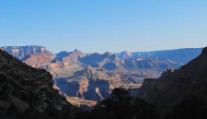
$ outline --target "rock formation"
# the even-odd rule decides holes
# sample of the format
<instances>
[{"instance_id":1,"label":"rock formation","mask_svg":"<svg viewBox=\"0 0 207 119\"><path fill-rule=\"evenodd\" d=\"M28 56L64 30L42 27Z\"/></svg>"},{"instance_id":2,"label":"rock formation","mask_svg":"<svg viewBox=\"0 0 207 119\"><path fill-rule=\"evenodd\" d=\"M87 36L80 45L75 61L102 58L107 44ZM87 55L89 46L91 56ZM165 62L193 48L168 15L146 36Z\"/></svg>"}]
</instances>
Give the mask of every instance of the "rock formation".
<instances>
[{"instance_id":1,"label":"rock formation","mask_svg":"<svg viewBox=\"0 0 207 119\"><path fill-rule=\"evenodd\" d=\"M144 56L147 55L142 53L138 55L137 53L123 52L122 54L122 58L119 54L115 54L108 52L102 54L96 53L89 54L85 54L78 50L75 50L71 52L64 51L56 54L55 55L49 51L45 47L35 46L29 46L19 47L11 46L9 47L2 47L2 49L6 51L12 55L18 58L25 63L36 68L41 68L45 69L52 74L54 82L59 88L62 93L64 93L68 100L75 102L76 98L80 98L79 101L83 102L84 99L97 101L102 99L108 97L112 89L116 87L121 87L129 89L139 88L142 85L144 78L156 78L160 76L162 72L168 69L172 69L179 68L183 63L172 61L171 59L172 57L164 51L162 53L158 52L159 53L147 52L151 55ZM175 54L181 54L185 54L185 52L178 50ZM190 57L188 50L187 49L185 56ZM161 59L157 58L157 53ZM175 59L178 57L174 55ZM173 51L166 51L169 52L175 52ZM166 55L166 58L163 56Z\"/></svg>"}]
</instances>

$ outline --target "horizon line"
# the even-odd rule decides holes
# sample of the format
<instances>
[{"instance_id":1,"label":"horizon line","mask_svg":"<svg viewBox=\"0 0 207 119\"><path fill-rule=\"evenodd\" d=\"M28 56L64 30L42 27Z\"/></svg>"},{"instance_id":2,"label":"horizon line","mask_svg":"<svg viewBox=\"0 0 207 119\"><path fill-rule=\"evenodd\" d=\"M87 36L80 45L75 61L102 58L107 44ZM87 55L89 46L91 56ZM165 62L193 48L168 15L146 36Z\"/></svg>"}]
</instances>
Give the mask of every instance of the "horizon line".
<instances>
[{"instance_id":1,"label":"horizon line","mask_svg":"<svg viewBox=\"0 0 207 119\"><path fill-rule=\"evenodd\" d=\"M145 52L152 52L167 51L177 50L186 49L202 49L205 47L184 47L182 48L165 49L161 50L163 49L156 50L140 51L136 50L138 51L133 51L123 50L118 52L114 52L108 51L100 52L94 51L96 52L85 53L87 54L96 53L100 54L109 53L119 54L125 52L135 53L140 52L140 53ZM6 46L0 46L0 48L11 47L39 47L46 48L46 49L54 54L57 54L61 52L69 52L78 51L82 52L82 50L80 50L77 48L76 48L73 50L68 51L66 50L61 50L56 53L53 53L48 47L41 45L10 45L12 46L8 45Z\"/></svg>"}]
</instances>

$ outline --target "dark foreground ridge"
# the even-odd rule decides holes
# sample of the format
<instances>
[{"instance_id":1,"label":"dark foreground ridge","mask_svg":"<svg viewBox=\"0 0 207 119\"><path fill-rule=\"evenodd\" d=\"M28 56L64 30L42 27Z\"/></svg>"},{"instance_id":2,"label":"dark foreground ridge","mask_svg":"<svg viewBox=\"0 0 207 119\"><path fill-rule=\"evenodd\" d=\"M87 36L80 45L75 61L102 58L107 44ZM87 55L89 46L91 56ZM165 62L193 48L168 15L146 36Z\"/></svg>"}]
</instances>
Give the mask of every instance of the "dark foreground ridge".
<instances>
[{"instance_id":1,"label":"dark foreground ridge","mask_svg":"<svg viewBox=\"0 0 207 119\"><path fill-rule=\"evenodd\" d=\"M0 50L0 119L63 119L68 117L72 117L72 107L63 97L59 95L58 91L54 91L53 87L52 77L49 73L42 69L37 69L30 67L13 57L8 54L4 51Z\"/></svg>"},{"instance_id":2,"label":"dark foreground ridge","mask_svg":"<svg viewBox=\"0 0 207 119\"><path fill-rule=\"evenodd\" d=\"M196 119L198 118L202 118L202 116L207 116L207 94L207 47L203 49L201 54L196 58L191 61L187 64L179 69L171 72L172 73L162 73L164 74L160 78L156 80L152 79L147 79L145 80L143 85L139 94L139 97L153 104L158 108L160 113L164 115L168 113L168 119L173 117L176 118L175 115L180 116L180 118L189 117L189 116Z\"/></svg>"}]
</instances>

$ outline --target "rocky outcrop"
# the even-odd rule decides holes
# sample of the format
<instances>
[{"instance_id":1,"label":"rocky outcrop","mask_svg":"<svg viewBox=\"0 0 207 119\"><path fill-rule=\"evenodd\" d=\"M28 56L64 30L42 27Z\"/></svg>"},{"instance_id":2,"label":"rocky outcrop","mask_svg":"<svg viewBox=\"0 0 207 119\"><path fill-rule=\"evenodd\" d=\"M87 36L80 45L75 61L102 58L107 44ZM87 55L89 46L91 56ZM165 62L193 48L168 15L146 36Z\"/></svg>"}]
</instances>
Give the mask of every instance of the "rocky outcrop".
<instances>
[{"instance_id":1,"label":"rocky outcrop","mask_svg":"<svg viewBox=\"0 0 207 119\"><path fill-rule=\"evenodd\" d=\"M194 59L184 66L179 69L169 73L166 76L166 73L158 79L157 80L153 79L145 79L144 83L141 89L140 90L139 97L140 97L155 105L159 109L162 114L166 114L166 113L171 111L173 107L174 106L182 101L184 101L193 98L191 97L196 97L206 102L207 104L207 94L206 96L207 90L207 60L206 62L207 56L207 48L204 48L202 52L198 57Z\"/></svg>"},{"instance_id":2,"label":"rocky outcrop","mask_svg":"<svg viewBox=\"0 0 207 119\"><path fill-rule=\"evenodd\" d=\"M41 119L50 118L54 119L55 118L62 118L71 116L71 107L68 103L63 97L59 95L58 91L53 89L52 76L47 72L43 69L35 69L25 64L1 50L0 51L0 119L32 119L36 118ZM52 115L53 112L56 115Z\"/></svg>"}]
</instances>

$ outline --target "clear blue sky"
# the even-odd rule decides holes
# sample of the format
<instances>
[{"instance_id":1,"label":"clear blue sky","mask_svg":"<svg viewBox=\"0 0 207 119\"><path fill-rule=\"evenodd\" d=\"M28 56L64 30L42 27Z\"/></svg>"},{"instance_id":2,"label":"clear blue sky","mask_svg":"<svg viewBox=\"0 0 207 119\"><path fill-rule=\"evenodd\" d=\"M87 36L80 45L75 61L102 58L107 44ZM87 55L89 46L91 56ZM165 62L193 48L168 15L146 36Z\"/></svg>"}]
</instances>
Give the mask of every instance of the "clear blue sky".
<instances>
[{"instance_id":1,"label":"clear blue sky","mask_svg":"<svg viewBox=\"0 0 207 119\"><path fill-rule=\"evenodd\" d=\"M42 45L55 52L66 50L70 51L75 49L79 49L85 52L103 52L108 51L113 52L117 52L125 50L132 51L142 51L170 49L189 47L203 47L207 45L207 0L0 0L0 46L23 45Z\"/></svg>"}]
</instances>

